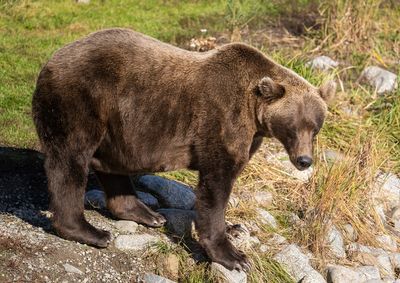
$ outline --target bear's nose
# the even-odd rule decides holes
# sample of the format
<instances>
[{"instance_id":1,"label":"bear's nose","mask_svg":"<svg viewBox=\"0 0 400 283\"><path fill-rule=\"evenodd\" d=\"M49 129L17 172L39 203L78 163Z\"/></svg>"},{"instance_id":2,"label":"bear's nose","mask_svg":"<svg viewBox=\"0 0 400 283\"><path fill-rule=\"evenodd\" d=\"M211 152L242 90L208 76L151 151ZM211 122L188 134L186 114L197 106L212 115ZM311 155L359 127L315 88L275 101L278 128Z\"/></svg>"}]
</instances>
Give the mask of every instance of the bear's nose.
<instances>
[{"instance_id":1,"label":"bear's nose","mask_svg":"<svg viewBox=\"0 0 400 283\"><path fill-rule=\"evenodd\" d=\"M309 167L312 165L312 158L311 158L307 156L301 156L297 158L297 163L300 167L304 168L308 168Z\"/></svg>"}]
</instances>

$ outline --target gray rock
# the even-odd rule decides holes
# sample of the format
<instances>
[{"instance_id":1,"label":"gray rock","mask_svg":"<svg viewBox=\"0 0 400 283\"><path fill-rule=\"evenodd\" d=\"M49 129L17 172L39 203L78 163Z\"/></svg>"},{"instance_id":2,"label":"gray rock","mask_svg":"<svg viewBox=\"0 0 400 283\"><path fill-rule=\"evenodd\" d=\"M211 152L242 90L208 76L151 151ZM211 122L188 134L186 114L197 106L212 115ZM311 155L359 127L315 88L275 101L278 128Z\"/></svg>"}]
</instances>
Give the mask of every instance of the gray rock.
<instances>
[{"instance_id":1,"label":"gray rock","mask_svg":"<svg viewBox=\"0 0 400 283\"><path fill-rule=\"evenodd\" d=\"M307 63L305 64L311 67L313 69L324 71L326 71L338 67L339 63L327 56L320 56L316 57Z\"/></svg>"},{"instance_id":2,"label":"gray rock","mask_svg":"<svg viewBox=\"0 0 400 283\"><path fill-rule=\"evenodd\" d=\"M380 281L381 276L378 268L374 266L362 266L355 268L355 271L358 272L363 279L364 280L370 280L379 279Z\"/></svg>"},{"instance_id":3,"label":"gray rock","mask_svg":"<svg viewBox=\"0 0 400 283\"><path fill-rule=\"evenodd\" d=\"M97 209L104 209L106 208L106 204L105 195L103 191L99 190L91 190L87 192L86 192L84 201L85 205L86 206L91 207Z\"/></svg>"},{"instance_id":4,"label":"gray rock","mask_svg":"<svg viewBox=\"0 0 400 283\"><path fill-rule=\"evenodd\" d=\"M391 173L380 173L377 177L375 185L374 196L376 198L383 201L384 203L388 205L391 209L400 205L400 179L395 175Z\"/></svg>"},{"instance_id":5,"label":"gray rock","mask_svg":"<svg viewBox=\"0 0 400 283\"><path fill-rule=\"evenodd\" d=\"M277 246L278 245L282 245L287 243L287 239L284 237L276 233L273 233L273 236L268 240L268 244L271 245Z\"/></svg>"},{"instance_id":6,"label":"gray rock","mask_svg":"<svg viewBox=\"0 0 400 283\"><path fill-rule=\"evenodd\" d=\"M385 250L389 250L394 252L397 251L397 245L396 240L391 237L392 236L386 235L378 235L376 238L377 242L380 243L381 247Z\"/></svg>"},{"instance_id":7,"label":"gray rock","mask_svg":"<svg viewBox=\"0 0 400 283\"><path fill-rule=\"evenodd\" d=\"M155 243L159 240L157 237L147 234L136 234L134 235L121 235L117 236L114 243L116 248L122 250L131 250L136 251L141 250Z\"/></svg>"},{"instance_id":8,"label":"gray rock","mask_svg":"<svg viewBox=\"0 0 400 283\"><path fill-rule=\"evenodd\" d=\"M217 277L218 278L218 282L225 283L246 283L247 281L247 276L245 272L244 271L240 271L240 272L236 270L235 269L231 271L227 269L223 266L217 263L213 262L211 265L211 270Z\"/></svg>"},{"instance_id":9,"label":"gray rock","mask_svg":"<svg viewBox=\"0 0 400 283\"><path fill-rule=\"evenodd\" d=\"M400 253L392 253L389 255L391 263L393 267L394 268L400 270Z\"/></svg>"},{"instance_id":10,"label":"gray rock","mask_svg":"<svg viewBox=\"0 0 400 283\"><path fill-rule=\"evenodd\" d=\"M400 206L398 206L392 209L390 217L395 229L400 232Z\"/></svg>"},{"instance_id":11,"label":"gray rock","mask_svg":"<svg viewBox=\"0 0 400 283\"><path fill-rule=\"evenodd\" d=\"M146 273L143 277L143 283L175 283L175 281L172 281L168 279L157 275L152 273Z\"/></svg>"},{"instance_id":12,"label":"gray rock","mask_svg":"<svg viewBox=\"0 0 400 283\"><path fill-rule=\"evenodd\" d=\"M173 208L191 210L194 206L196 197L194 193L191 188L183 184L157 176L153 175L145 175L138 178L135 182L137 185L145 191L150 193L156 197L163 208Z\"/></svg>"},{"instance_id":13,"label":"gray rock","mask_svg":"<svg viewBox=\"0 0 400 283\"><path fill-rule=\"evenodd\" d=\"M345 156L341 153L338 153L340 152L333 150L328 149L324 150L324 159L329 162L334 162L338 161L343 160Z\"/></svg>"},{"instance_id":14,"label":"gray rock","mask_svg":"<svg viewBox=\"0 0 400 283\"><path fill-rule=\"evenodd\" d=\"M236 247L242 249L247 249L255 245L260 244L260 240L256 237L250 235L250 231L249 230L245 225L241 224L232 224L228 222L227 224L226 231L229 238L234 245Z\"/></svg>"},{"instance_id":15,"label":"gray rock","mask_svg":"<svg viewBox=\"0 0 400 283\"><path fill-rule=\"evenodd\" d=\"M84 274L81 270L72 265L68 263L64 263L66 264L63 264L63 266L66 272L71 273L79 274L80 275Z\"/></svg>"},{"instance_id":16,"label":"gray rock","mask_svg":"<svg viewBox=\"0 0 400 283\"><path fill-rule=\"evenodd\" d=\"M273 200L273 196L271 192L265 191L259 191L254 193L254 200L260 205L265 206L269 206L271 205Z\"/></svg>"},{"instance_id":17,"label":"gray rock","mask_svg":"<svg viewBox=\"0 0 400 283\"><path fill-rule=\"evenodd\" d=\"M381 254L376 257L378 263L378 267L380 268L382 275L386 275L392 277L394 277L394 272L389 255L387 254Z\"/></svg>"},{"instance_id":18,"label":"gray rock","mask_svg":"<svg viewBox=\"0 0 400 283\"><path fill-rule=\"evenodd\" d=\"M397 80L397 75L379 67L375 66L371 66L364 69L360 76L359 81L367 84L375 88L378 94L382 94L393 91L398 87Z\"/></svg>"},{"instance_id":19,"label":"gray rock","mask_svg":"<svg viewBox=\"0 0 400 283\"><path fill-rule=\"evenodd\" d=\"M346 256L344 244L342 236L339 230L333 225L332 225L329 230L327 236L327 240L329 247L330 250L333 255L338 258L345 258Z\"/></svg>"},{"instance_id":20,"label":"gray rock","mask_svg":"<svg viewBox=\"0 0 400 283\"><path fill-rule=\"evenodd\" d=\"M330 283L334 283L353 282L362 282L362 280L361 275L357 272L347 267L336 265L331 265L327 267L327 282Z\"/></svg>"},{"instance_id":21,"label":"gray rock","mask_svg":"<svg viewBox=\"0 0 400 283\"><path fill-rule=\"evenodd\" d=\"M158 202L157 198L156 198L152 195L148 193L140 191L135 192L137 193L138 199L146 205L152 208L153 209L157 209L160 207Z\"/></svg>"},{"instance_id":22,"label":"gray rock","mask_svg":"<svg viewBox=\"0 0 400 283\"><path fill-rule=\"evenodd\" d=\"M343 226L344 235L348 240L352 241L356 241L356 240L358 237L357 233L353 227L350 223L348 223Z\"/></svg>"},{"instance_id":23,"label":"gray rock","mask_svg":"<svg viewBox=\"0 0 400 283\"><path fill-rule=\"evenodd\" d=\"M179 237L191 237L192 225L196 217L196 213L192 210L172 209L160 209L156 211L165 217L167 221L165 226L169 232Z\"/></svg>"},{"instance_id":24,"label":"gray rock","mask_svg":"<svg viewBox=\"0 0 400 283\"><path fill-rule=\"evenodd\" d=\"M267 211L263 209L259 208L256 209L256 210L258 214L260 221L264 224L271 226L271 227L276 229L277 227L277 223L274 217Z\"/></svg>"},{"instance_id":25,"label":"gray rock","mask_svg":"<svg viewBox=\"0 0 400 283\"><path fill-rule=\"evenodd\" d=\"M136 222L132 221L122 220L120 220L115 223L116 228L122 232L129 233L135 233L138 227L138 225Z\"/></svg>"},{"instance_id":26,"label":"gray rock","mask_svg":"<svg viewBox=\"0 0 400 283\"><path fill-rule=\"evenodd\" d=\"M326 282L321 274L314 270L310 264L309 257L302 253L298 246L292 243L283 249L273 257L276 261L280 263L293 278L298 282L311 282L315 283ZM300 281L305 279L307 281Z\"/></svg>"}]
</instances>

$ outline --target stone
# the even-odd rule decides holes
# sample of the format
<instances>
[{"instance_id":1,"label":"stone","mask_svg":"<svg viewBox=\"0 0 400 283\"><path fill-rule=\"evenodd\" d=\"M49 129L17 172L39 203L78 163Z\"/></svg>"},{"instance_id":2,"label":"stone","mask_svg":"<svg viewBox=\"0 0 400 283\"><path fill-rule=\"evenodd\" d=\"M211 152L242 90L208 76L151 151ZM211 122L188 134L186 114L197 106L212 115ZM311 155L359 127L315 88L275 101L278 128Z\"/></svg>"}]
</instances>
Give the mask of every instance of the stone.
<instances>
[{"instance_id":1,"label":"stone","mask_svg":"<svg viewBox=\"0 0 400 283\"><path fill-rule=\"evenodd\" d=\"M391 253L389 256L392 266L395 269L400 270L400 253Z\"/></svg>"},{"instance_id":2,"label":"stone","mask_svg":"<svg viewBox=\"0 0 400 283\"><path fill-rule=\"evenodd\" d=\"M348 223L343 226L343 228L344 236L350 241L356 241L358 237L357 233L353 227L350 223Z\"/></svg>"},{"instance_id":3,"label":"stone","mask_svg":"<svg viewBox=\"0 0 400 283\"><path fill-rule=\"evenodd\" d=\"M382 274L382 275L386 275L392 277L394 277L394 271L392 266L391 261L388 254L381 254L376 257L378 263L377 267L378 266Z\"/></svg>"},{"instance_id":4,"label":"stone","mask_svg":"<svg viewBox=\"0 0 400 283\"><path fill-rule=\"evenodd\" d=\"M217 278L217 282L220 283L246 283L247 281L247 276L245 272L243 271L238 271L234 269L230 271L220 264L213 262L211 265L211 270L215 275Z\"/></svg>"},{"instance_id":5,"label":"stone","mask_svg":"<svg viewBox=\"0 0 400 283\"><path fill-rule=\"evenodd\" d=\"M87 192L86 192L84 201L85 205L85 206L90 207L96 209L105 209L106 207L106 200L104 192L100 190L91 190Z\"/></svg>"},{"instance_id":6,"label":"stone","mask_svg":"<svg viewBox=\"0 0 400 283\"><path fill-rule=\"evenodd\" d=\"M183 237L190 237L192 229L192 223L194 223L196 216L196 212L192 210L174 209L160 209L156 211L165 217L167 221L165 224L165 226L170 233L180 238Z\"/></svg>"},{"instance_id":7,"label":"stone","mask_svg":"<svg viewBox=\"0 0 400 283\"><path fill-rule=\"evenodd\" d=\"M265 253L267 253L270 249L271 248L267 245L263 244L262 246L261 244L259 248L260 252Z\"/></svg>"},{"instance_id":8,"label":"stone","mask_svg":"<svg viewBox=\"0 0 400 283\"><path fill-rule=\"evenodd\" d=\"M265 191L259 191L254 193L254 200L255 200L257 204L264 206L269 206L271 205L273 200L273 196L271 192Z\"/></svg>"},{"instance_id":9,"label":"stone","mask_svg":"<svg viewBox=\"0 0 400 283\"><path fill-rule=\"evenodd\" d=\"M371 66L364 69L361 74L359 80L360 82L365 83L371 86L375 89L378 94L382 94L394 91L398 87L397 79L397 75L379 67L375 66Z\"/></svg>"},{"instance_id":10,"label":"stone","mask_svg":"<svg viewBox=\"0 0 400 283\"><path fill-rule=\"evenodd\" d=\"M138 225L136 222L132 221L122 220L120 220L115 223L115 227L120 231L126 233L135 233L138 227Z\"/></svg>"},{"instance_id":11,"label":"stone","mask_svg":"<svg viewBox=\"0 0 400 283\"><path fill-rule=\"evenodd\" d=\"M66 272L71 273L79 274L80 275L84 274L81 270L74 266L68 263L64 263L66 264L63 264L63 266Z\"/></svg>"},{"instance_id":12,"label":"stone","mask_svg":"<svg viewBox=\"0 0 400 283\"><path fill-rule=\"evenodd\" d=\"M285 270L298 282L308 282L319 283L326 282L322 276L317 271L313 269L310 263L309 257L304 254L297 245L293 244L287 246L275 255L273 259L280 263Z\"/></svg>"},{"instance_id":13,"label":"stone","mask_svg":"<svg viewBox=\"0 0 400 283\"><path fill-rule=\"evenodd\" d=\"M172 281L168 279L157 275L152 273L146 273L143 277L143 283L175 283L175 281Z\"/></svg>"},{"instance_id":14,"label":"stone","mask_svg":"<svg viewBox=\"0 0 400 283\"><path fill-rule=\"evenodd\" d=\"M396 206L398 207L393 208L390 215L390 218L393 224L395 229L400 232L400 206Z\"/></svg>"},{"instance_id":15,"label":"stone","mask_svg":"<svg viewBox=\"0 0 400 283\"><path fill-rule=\"evenodd\" d=\"M379 218L384 225L387 221L384 207L382 204L376 204L375 206L374 204L374 209L376 213L379 217Z\"/></svg>"},{"instance_id":16,"label":"stone","mask_svg":"<svg viewBox=\"0 0 400 283\"><path fill-rule=\"evenodd\" d=\"M263 209L259 208L256 209L256 210L258 214L259 218L262 223L270 226L275 229L277 228L277 223L274 217L267 211Z\"/></svg>"},{"instance_id":17,"label":"stone","mask_svg":"<svg viewBox=\"0 0 400 283\"><path fill-rule=\"evenodd\" d=\"M250 233L246 226L242 224L235 224L227 223L226 231L228 237L234 245L235 247L240 248L247 248L251 247L250 237L251 239Z\"/></svg>"},{"instance_id":18,"label":"stone","mask_svg":"<svg viewBox=\"0 0 400 283\"><path fill-rule=\"evenodd\" d=\"M76 0L77 3L82 4L89 4L90 2L90 0Z\"/></svg>"},{"instance_id":19,"label":"stone","mask_svg":"<svg viewBox=\"0 0 400 283\"><path fill-rule=\"evenodd\" d=\"M363 282L359 273L349 268L344 266L334 265L329 265L327 268L327 282L330 283L354 282Z\"/></svg>"},{"instance_id":20,"label":"stone","mask_svg":"<svg viewBox=\"0 0 400 283\"><path fill-rule=\"evenodd\" d=\"M155 196L158 200L161 207L166 208L172 208L189 210L194 207L196 197L192 189L185 185L175 181L166 179L158 176L152 175L145 175L140 177L135 180L135 184L144 191L150 193Z\"/></svg>"},{"instance_id":21,"label":"stone","mask_svg":"<svg viewBox=\"0 0 400 283\"><path fill-rule=\"evenodd\" d=\"M276 245L274 246L279 245L285 244L287 243L287 239L284 237L276 233L273 233L272 237L268 240L268 244L271 245Z\"/></svg>"},{"instance_id":22,"label":"stone","mask_svg":"<svg viewBox=\"0 0 400 283\"><path fill-rule=\"evenodd\" d=\"M160 207L158 202L157 198L156 198L152 195L148 193L140 191L135 192L137 193L138 199L146 205L153 209L157 209Z\"/></svg>"},{"instance_id":23,"label":"stone","mask_svg":"<svg viewBox=\"0 0 400 283\"><path fill-rule=\"evenodd\" d=\"M317 56L310 61L305 64L313 69L323 71L327 71L331 69L333 69L339 66L339 63L327 56Z\"/></svg>"},{"instance_id":24,"label":"stone","mask_svg":"<svg viewBox=\"0 0 400 283\"><path fill-rule=\"evenodd\" d=\"M379 270L376 266L361 266L354 269L357 273L359 273L363 280L370 280L379 279L380 281L381 276Z\"/></svg>"},{"instance_id":25,"label":"stone","mask_svg":"<svg viewBox=\"0 0 400 283\"><path fill-rule=\"evenodd\" d=\"M389 208L392 209L400 205L400 179L395 175L391 173L380 173L377 177L375 185L374 197L381 200L386 204L388 204Z\"/></svg>"},{"instance_id":26,"label":"stone","mask_svg":"<svg viewBox=\"0 0 400 283\"><path fill-rule=\"evenodd\" d=\"M116 248L122 250L129 250L138 251L143 249L157 242L158 238L154 236L147 234L135 234L133 235L121 235L117 236L114 242Z\"/></svg>"},{"instance_id":27,"label":"stone","mask_svg":"<svg viewBox=\"0 0 400 283\"><path fill-rule=\"evenodd\" d=\"M397 244L395 239L388 235L378 235L376 238L377 241L381 246L384 250L389 250L395 252L397 251Z\"/></svg>"},{"instance_id":28,"label":"stone","mask_svg":"<svg viewBox=\"0 0 400 283\"><path fill-rule=\"evenodd\" d=\"M280 167L293 178L305 182L309 180L312 175L313 171L313 167L309 167L308 169L301 171L298 170L290 161L288 156L286 152L282 151L276 153L270 154L272 153L267 153L266 158L267 161L271 163L275 164Z\"/></svg>"},{"instance_id":29,"label":"stone","mask_svg":"<svg viewBox=\"0 0 400 283\"><path fill-rule=\"evenodd\" d=\"M344 244L342 236L340 232L336 227L337 226L332 225L328 231L326 239L330 250L333 255L338 258L345 258L346 256Z\"/></svg>"},{"instance_id":30,"label":"stone","mask_svg":"<svg viewBox=\"0 0 400 283\"><path fill-rule=\"evenodd\" d=\"M329 149L325 149L327 150L324 150L324 155L323 155L325 160L329 162L333 163L337 161L343 160L345 157L342 153L340 153L337 151Z\"/></svg>"}]
</instances>

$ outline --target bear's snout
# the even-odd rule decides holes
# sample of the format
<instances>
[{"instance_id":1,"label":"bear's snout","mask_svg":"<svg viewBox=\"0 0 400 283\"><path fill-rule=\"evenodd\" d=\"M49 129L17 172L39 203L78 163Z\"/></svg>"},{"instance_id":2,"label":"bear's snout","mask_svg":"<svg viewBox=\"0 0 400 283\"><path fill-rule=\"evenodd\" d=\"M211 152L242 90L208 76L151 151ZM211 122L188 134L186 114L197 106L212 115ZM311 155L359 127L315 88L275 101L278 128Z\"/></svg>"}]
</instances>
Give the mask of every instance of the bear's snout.
<instances>
[{"instance_id":1,"label":"bear's snout","mask_svg":"<svg viewBox=\"0 0 400 283\"><path fill-rule=\"evenodd\" d=\"M312 158L308 156L299 156L296 161L297 165L296 167L300 170L304 170L308 168L312 165Z\"/></svg>"}]
</instances>

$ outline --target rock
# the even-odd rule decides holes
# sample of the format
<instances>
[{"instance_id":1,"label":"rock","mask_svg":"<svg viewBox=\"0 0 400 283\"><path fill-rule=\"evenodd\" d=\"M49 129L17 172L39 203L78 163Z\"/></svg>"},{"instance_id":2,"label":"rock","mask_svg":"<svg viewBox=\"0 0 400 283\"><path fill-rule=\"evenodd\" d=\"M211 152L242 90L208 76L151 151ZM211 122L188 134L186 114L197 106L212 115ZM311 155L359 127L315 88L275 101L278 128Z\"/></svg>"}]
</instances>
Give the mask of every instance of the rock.
<instances>
[{"instance_id":1,"label":"rock","mask_svg":"<svg viewBox=\"0 0 400 283\"><path fill-rule=\"evenodd\" d=\"M381 254L376 257L378 264L377 266L380 268L381 272L383 275L387 275L391 277L394 277L394 272L389 255L385 254Z\"/></svg>"},{"instance_id":2,"label":"rock","mask_svg":"<svg viewBox=\"0 0 400 283\"><path fill-rule=\"evenodd\" d=\"M240 248L247 248L251 247L251 246L250 237L251 239L250 233L246 226L242 224L237 224L231 225L233 224L228 223L226 229L226 230L228 237L234 245L235 247Z\"/></svg>"},{"instance_id":3,"label":"rock","mask_svg":"<svg viewBox=\"0 0 400 283\"><path fill-rule=\"evenodd\" d=\"M152 195L148 193L140 191L135 192L137 193L138 199L146 205L152 208L153 209L157 209L159 208L159 204L157 198L156 198Z\"/></svg>"},{"instance_id":4,"label":"rock","mask_svg":"<svg viewBox=\"0 0 400 283\"><path fill-rule=\"evenodd\" d=\"M391 209L400 205L400 179L395 175L391 173L380 173L377 177L375 185L374 197L381 200L386 204L388 204L389 208Z\"/></svg>"},{"instance_id":5,"label":"rock","mask_svg":"<svg viewBox=\"0 0 400 283\"><path fill-rule=\"evenodd\" d=\"M360 76L359 81L367 84L375 88L378 94L382 94L394 91L397 87L397 75L379 67L375 66L366 67L362 72Z\"/></svg>"},{"instance_id":6,"label":"rock","mask_svg":"<svg viewBox=\"0 0 400 283\"><path fill-rule=\"evenodd\" d=\"M104 209L106 208L106 204L105 195L103 191L99 190L91 190L87 192L86 192L84 201L85 205L86 206L97 209Z\"/></svg>"},{"instance_id":7,"label":"rock","mask_svg":"<svg viewBox=\"0 0 400 283\"><path fill-rule=\"evenodd\" d=\"M175 283L175 282L163 277L157 275L152 273L146 273L143 278L143 283Z\"/></svg>"},{"instance_id":8,"label":"rock","mask_svg":"<svg viewBox=\"0 0 400 283\"><path fill-rule=\"evenodd\" d=\"M271 154L272 153L267 153L266 157L267 161L276 164L292 177L301 181L305 182L309 180L312 175L313 171L313 167L309 167L308 169L301 171L297 170L295 166L291 163L288 156L286 152L283 151L275 153Z\"/></svg>"},{"instance_id":9,"label":"rock","mask_svg":"<svg viewBox=\"0 0 400 283\"><path fill-rule=\"evenodd\" d=\"M79 274L80 275L84 274L81 270L72 265L68 263L64 263L66 264L63 264L63 266L66 272L71 273Z\"/></svg>"},{"instance_id":10,"label":"rock","mask_svg":"<svg viewBox=\"0 0 400 283\"><path fill-rule=\"evenodd\" d=\"M359 273L347 267L336 265L331 265L327 267L327 282L330 283L354 282L362 282L360 277L361 277Z\"/></svg>"},{"instance_id":11,"label":"rock","mask_svg":"<svg viewBox=\"0 0 400 283\"><path fill-rule=\"evenodd\" d=\"M259 216L260 221L264 224L268 225L275 229L277 228L277 223L274 217L267 211L263 209L259 208L256 209L256 210Z\"/></svg>"},{"instance_id":12,"label":"rock","mask_svg":"<svg viewBox=\"0 0 400 283\"><path fill-rule=\"evenodd\" d=\"M234 269L231 271L227 269L223 266L217 263L213 262L211 265L211 271L215 274L218 279L217 282L222 283L246 283L247 281L247 276L245 272L244 271L240 271L240 272Z\"/></svg>"},{"instance_id":13,"label":"rock","mask_svg":"<svg viewBox=\"0 0 400 283\"><path fill-rule=\"evenodd\" d=\"M179 276L179 258L174 254L169 254L163 261L162 266L163 264L164 270L164 274L168 275L168 277L172 279L177 280Z\"/></svg>"},{"instance_id":14,"label":"rock","mask_svg":"<svg viewBox=\"0 0 400 283\"><path fill-rule=\"evenodd\" d=\"M270 245L274 245L275 246L285 244L287 243L287 239L284 237L276 233L274 233L272 237L268 240L268 244Z\"/></svg>"},{"instance_id":15,"label":"rock","mask_svg":"<svg viewBox=\"0 0 400 283\"><path fill-rule=\"evenodd\" d=\"M122 220L120 220L115 223L116 228L122 232L131 233L135 233L138 227L138 225L136 222L132 221Z\"/></svg>"},{"instance_id":16,"label":"rock","mask_svg":"<svg viewBox=\"0 0 400 283\"><path fill-rule=\"evenodd\" d=\"M397 251L397 245L396 240L391 237L392 236L386 235L378 235L376 238L376 240L380 243L382 248L385 250L389 250L394 252Z\"/></svg>"},{"instance_id":17,"label":"rock","mask_svg":"<svg viewBox=\"0 0 400 283\"><path fill-rule=\"evenodd\" d=\"M90 2L90 0L76 0L77 3L82 4L89 4Z\"/></svg>"},{"instance_id":18,"label":"rock","mask_svg":"<svg viewBox=\"0 0 400 283\"><path fill-rule=\"evenodd\" d=\"M381 278L380 273L378 268L374 266L361 266L356 268L355 267L355 271L361 275L359 276L363 279L361 280L369 280L380 279Z\"/></svg>"},{"instance_id":19,"label":"rock","mask_svg":"<svg viewBox=\"0 0 400 283\"><path fill-rule=\"evenodd\" d=\"M273 200L273 194L267 191L259 191L254 193L254 200L255 200L257 204L264 206L269 206L271 205Z\"/></svg>"},{"instance_id":20,"label":"rock","mask_svg":"<svg viewBox=\"0 0 400 283\"><path fill-rule=\"evenodd\" d=\"M136 251L141 250L158 241L158 238L154 236L147 234L136 234L134 235L121 235L117 236L114 243L116 248L122 250L131 250Z\"/></svg>"},{"instance_id":21,"label":"rock","mask_svg":"<svg viewBox=\"0 0 400 283\"><path fill-rule=\"evenodd\" d=\"M178 182L166 179L158 176L152 175L144 175L135 180L136 185L137 185L145 191L150 193L156 197L163 208L172 208L189 210L193 208L195 203L195 195L191 188Z\"/></svg>"},{"instance_id":22,"label":"rock","mask_svg":"<svg viewBox=\"0 0 400 283\"><path fill-rule=\"evenodd\" d=\"M165 225L168 231L176 236L180 237L190 237L192 229L192 224L195 220L196 215L195 211L191 210L173 209L160 209L156 211L165 217L167 221Z\"/></svg>"},{"instance_id":23,"label":"rock","mask_svg":"<svg viewBox=\"0 0 400 283\"><path fill-rule=\"evenodd\" d=\"M391 210L390 218L393 224L395 229L400 232L400 206L398 206Z\"/></svg>"},{"instance_id":24,"label":"rock","mask_svg":"<svg viewBox=\"0 0 400 283\"><path fill-rule=\"evenodd\" d=\"M400 253L391 253L389 256L392 266L395 269L400 270Z\"/></svg>"},{"instance_id":25,"label":"rock","mask_svg":"<svg viewBox=\"0 0 400 283\"><path fill-rule=\"evenodd\" d=\"M283 249L272 258L280 263L293 278L298 282L312 282L317 283L322 282L326 282L320 273L314 270L310 264L309 257L302 253L298 246L292 243Z\"/></svg>"},{"instance_id":26,"label":"rock","mask_svg":"<svg viewBox=\"0 0 400 283\"><path fill-rule=\"evenodd\" d=\"M383 224L384 224L388 221L386 221L386 216L384 206L381 204L376 204L375 206L374 204L374 209L376 213L379 217Z\"/></svg>"},{"instance_id":27,"label":"rock","mask_svg":"<svg viewBox=\"0 0 400 283\"><path fill-rule=\"evenodd\" d=\"M338 67L339 63L327 56L320 56L316 57L307 63L305 64L313 69L319 70L322 71L327 71L334 68Z\"/></svg>"},{"instance_id":28,"label":"rock","mask_svg":"<svg viewBox=\"0 0 400 283\"><path fill-rule=\"evenodd\" d=\"M259 248L260 252L265 253L267 253L270 249L271 248L267 245L263 244L262 246L261 244Z\"/></svg>"},{"instance_id":29,"label":"rock","mask_svg":"<svg viewBox=\"0 0 400 283\"><path fill-rule=\"evenodd\" d=\"M343 239L341 234L339 230L333 225L332 225L329 230L327 234L327 240L329 247L330 250L333 255L338 258L345 258L346 256Z\"/></svg>"},{"instance_id":30,"label":"rock","mask_svg":"<svg viewBox=\"0 0 400 283\"><path fill-rule=\"evenodd\" d=\"M345 236L348 240L352 241L356 241L356 240L358 237L357 233L353 227L350 223L348 223L343 226L344 237Z\"/></svg>"},{"instance_id":31,"label":"rock","mask_svg":"<svg viewBox=\"0 0 400 283\"><path fill-rule=\"evenodd\" d=\"M345 157L343 154L338 152L334 150L327 149L325 150L324 151L324 155L323 155L325 160L329 162L333 163L337 161L343 160Z\"/></svg>"}]
</instances>

